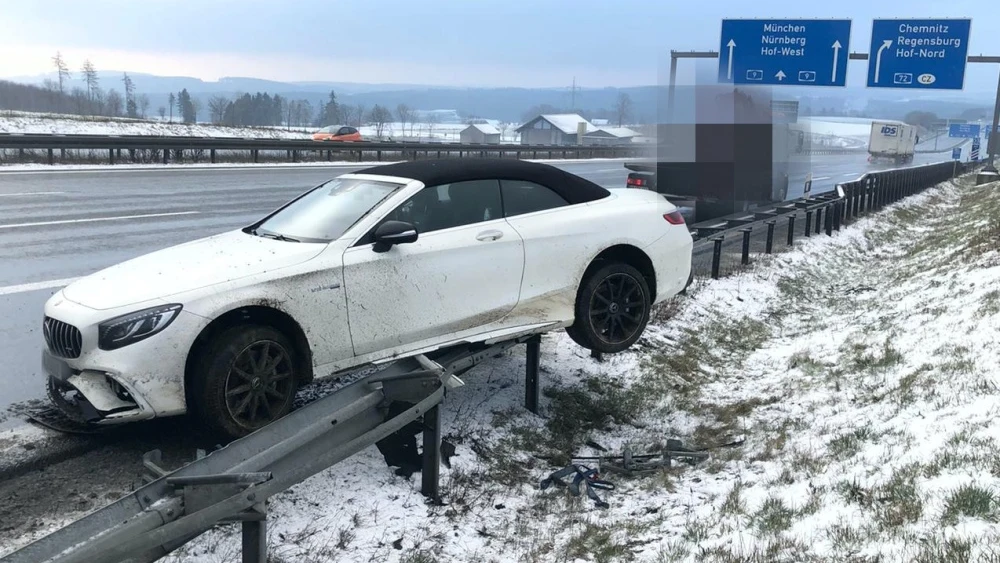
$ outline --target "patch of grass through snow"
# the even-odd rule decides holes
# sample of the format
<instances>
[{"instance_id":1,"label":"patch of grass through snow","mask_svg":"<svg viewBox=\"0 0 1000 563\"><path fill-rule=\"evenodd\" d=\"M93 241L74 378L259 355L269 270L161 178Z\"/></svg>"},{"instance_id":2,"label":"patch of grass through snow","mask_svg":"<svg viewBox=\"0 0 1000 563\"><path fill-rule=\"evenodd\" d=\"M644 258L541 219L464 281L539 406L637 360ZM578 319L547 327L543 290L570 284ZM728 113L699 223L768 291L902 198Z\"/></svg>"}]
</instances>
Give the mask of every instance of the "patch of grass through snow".
<instances>
[{"instance_id":1,"label":"patch of grass through snow","mask_svg":"<svg viewBox=\"0 0 1000 563\"><path fill-rule=\"evenodd\" d=\"M849 481L841 481L837 488L844 500L857 505L872 516L880 531L898 530L907 525L918 522L924 514L924 501L917 484L917 479L923 475L923 465L916 463L897 468L885 483L872 487L864 487L855 480Z\"/></svg>"},{"instance_id":2,"label":"patch of grass through snow","mask_svg":"<svg viewBox=\"0 0 1000 563\"><path fill-rule=\"evenodd\" d=\"M1000 522L1000 498L994 489L971 484L963 484L948 495L945 501L944 511L941 517L942 524L955 526L962 517L983 520L990 523Z\"/></svg>"}]
</instances>

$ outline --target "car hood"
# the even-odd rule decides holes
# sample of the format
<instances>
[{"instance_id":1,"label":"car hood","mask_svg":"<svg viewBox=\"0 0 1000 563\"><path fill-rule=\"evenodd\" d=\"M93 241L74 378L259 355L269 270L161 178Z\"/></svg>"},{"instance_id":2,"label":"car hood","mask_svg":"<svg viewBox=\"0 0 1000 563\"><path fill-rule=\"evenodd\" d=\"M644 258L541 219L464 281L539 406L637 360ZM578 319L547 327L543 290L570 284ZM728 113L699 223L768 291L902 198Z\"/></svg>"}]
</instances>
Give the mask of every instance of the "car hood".
<instances>
[{"instance_id":1,"label":"car hood","mask_svg":"<svg viewBox=\"0 0 1000 563\"><path fill-rule=\"evenodd\" d=\"M299 264L316 256L325 248L324 244L288 242L255 236L236 230L170 247L134 258L94 273L70 284L62 291L65 298L81 305L100 310L121 307L198 289Z\"/></svg>"}]
</instances>

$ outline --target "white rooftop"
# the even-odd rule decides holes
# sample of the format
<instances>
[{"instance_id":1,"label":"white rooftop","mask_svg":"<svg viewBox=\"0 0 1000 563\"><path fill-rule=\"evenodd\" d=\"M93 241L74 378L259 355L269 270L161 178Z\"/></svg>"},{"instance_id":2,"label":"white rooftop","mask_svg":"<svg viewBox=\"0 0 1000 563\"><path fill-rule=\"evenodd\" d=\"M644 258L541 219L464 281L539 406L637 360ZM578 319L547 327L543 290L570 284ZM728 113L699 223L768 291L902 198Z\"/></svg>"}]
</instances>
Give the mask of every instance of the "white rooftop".
<instances>
[{"instance_id":1,"label":"white rooftop","mask_svg":"<svg viewBox=\"0 0 1000 563\"><path fill-rule=\"evenodd\" d=\"M587 125L584 134L596 131L596 127L581 116L577 114L543 114L529 121L535 121L535 119L541 118L552 124L552 126L567 134L577 134L577 124L583 122ZM523 125L519 130L524 127Z\"/></svg>"},{"instance_id":2,"label":"white rooftop","mask_svg":"<svg viewBox=\"0 0 1000 563\"><path fill-rule=\"evenodd\" d=\"M470 124L469 126L477 129L481 132L485 134L500 134L499 129L492 125L487 123L482 124Z\"/></svg>"},{"instance_id":3,"label":"white rooftop","mask_svg":"<svg viewBox=\"0 0 1000 563\"><path fill-rule=\"evenodd\" d=\"M623 138L634 137L639 136L639 133L635 131L625 127L602 127L597 130L600 131L605 132L615 137L619 138Z\"/></svg>"}]
</instances>

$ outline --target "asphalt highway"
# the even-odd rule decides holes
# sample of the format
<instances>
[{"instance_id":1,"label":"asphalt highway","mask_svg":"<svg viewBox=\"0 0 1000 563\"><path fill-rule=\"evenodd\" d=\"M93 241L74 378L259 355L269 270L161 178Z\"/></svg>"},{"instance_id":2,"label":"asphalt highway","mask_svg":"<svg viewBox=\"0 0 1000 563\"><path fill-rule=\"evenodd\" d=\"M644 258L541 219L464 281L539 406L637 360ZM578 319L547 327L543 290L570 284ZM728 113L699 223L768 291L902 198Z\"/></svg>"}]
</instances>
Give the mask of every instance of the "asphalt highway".
<instances>
[{"instance_id":1,"label":"asphalt highway","mask_svg":"<svg viewBox=\"0 0 1000 563\"><path fill-rule=\"evenodd\" d=\"M0 171L0 352L4 365L0 375L0 427L5 426L3 411L15 404L44 397L44 380L40 366L42 306L56 290L78 277L155 250L244 226L304 191L336 175L361 168L344 165L327 167L301 166L273 167L118 169L11 172ZM829 191L838 182L849 181L874 168L860 155L811 156L807 168L813 173L813 192ZM608 187L624 187L627 171L620 160L557 163L559 167ZM801 197L806 167L791 176L788 198ZM918 154L915 163L938 161L950 156L942 154Z\"/></svg>"}]
</instances>

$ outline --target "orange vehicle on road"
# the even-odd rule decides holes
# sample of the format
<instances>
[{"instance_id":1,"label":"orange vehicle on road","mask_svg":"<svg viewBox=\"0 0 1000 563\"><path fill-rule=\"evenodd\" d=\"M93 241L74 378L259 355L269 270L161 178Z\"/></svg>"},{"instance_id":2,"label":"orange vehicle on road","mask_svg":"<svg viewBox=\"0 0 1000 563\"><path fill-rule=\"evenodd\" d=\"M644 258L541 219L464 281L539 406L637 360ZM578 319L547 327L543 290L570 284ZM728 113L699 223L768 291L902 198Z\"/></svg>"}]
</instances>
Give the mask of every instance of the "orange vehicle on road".
<instances>
[{"instance_id":1,"label":"orange vehicle on road","mask_svg":"<svg viewBox=\"0 0 1000 563\"><path fill-rule=\"evenodd\" d=\"M341 126L331 125L323 128L314 133L312 139L318 141L362 141L361 133L356 128L347 126Z\"/></svg>"}]
</instances>

